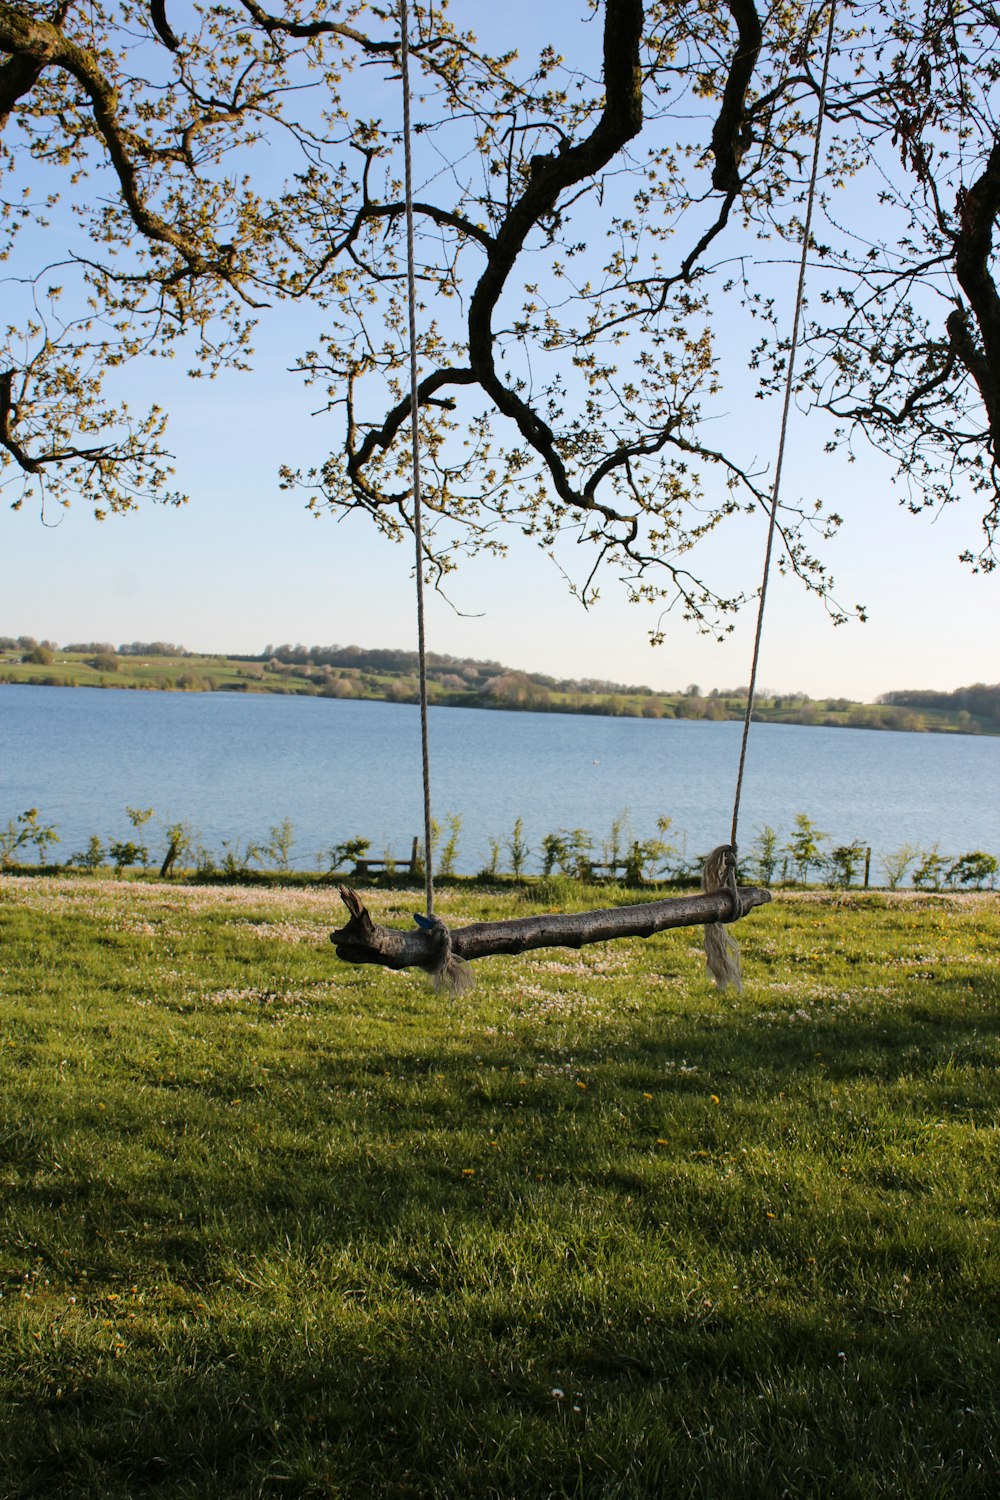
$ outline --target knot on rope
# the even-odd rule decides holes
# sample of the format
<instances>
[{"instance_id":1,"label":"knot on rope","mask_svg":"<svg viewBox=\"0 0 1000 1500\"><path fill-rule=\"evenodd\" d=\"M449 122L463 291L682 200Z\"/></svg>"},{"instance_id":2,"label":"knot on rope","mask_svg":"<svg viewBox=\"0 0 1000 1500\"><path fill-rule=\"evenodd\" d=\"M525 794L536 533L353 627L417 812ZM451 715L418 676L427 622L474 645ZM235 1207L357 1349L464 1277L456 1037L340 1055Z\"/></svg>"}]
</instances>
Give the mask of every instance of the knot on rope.
<instances>
[{"instance_id":1,"label":"knot on rope","mask_svg":"<svg viewBox=\"0 0 1000 1500\"><path fill-rule=\"evenodd\" d=\"M721 920L704 925L704 941L707 969L721 992L731 985L741 994L743 987L738 945ZM731 907L727 921L734 921L743 915L742 903L736 883L736 847L731 844L724 844L716 847L708 857L703 868L701 884L705 892L727 891L730 897Z\"/></svg>"},{"instance_id":2,"label":"knot on rope","mask_svg":"<svg viewBox=\"0 0 1000 1500\"><path fill-rule=\"evenodd\" d=\"M722 921L736 921L744 915L743 905L736 882L737 862L737 852L735 844L723 844L716 847L708 857L703 868L701 884L703 892L712 893L724 890L730 895L730 912Z\"/></svg>"},{"instance_id":3,"label":"knot on rope","mask_svg":"<svg viewBox=\"0 0 1000 1500\"><path fill-rule=\"evenodd\" d=\"M474 987L475 980L471 964L453 953L451 932L447 925L438 917L414 913L415 922L434 942L436 951L434 961L425 967L431 978L435 993L448 993L459 998Z\"/></svg>"}]
</instances>

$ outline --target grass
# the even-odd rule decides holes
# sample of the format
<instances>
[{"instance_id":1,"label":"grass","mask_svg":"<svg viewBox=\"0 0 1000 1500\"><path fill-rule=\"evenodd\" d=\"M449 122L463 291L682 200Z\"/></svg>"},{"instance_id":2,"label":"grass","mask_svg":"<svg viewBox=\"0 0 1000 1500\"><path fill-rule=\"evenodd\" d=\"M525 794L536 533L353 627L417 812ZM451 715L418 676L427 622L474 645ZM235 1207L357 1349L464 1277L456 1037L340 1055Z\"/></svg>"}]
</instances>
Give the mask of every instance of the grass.
<instances>
[{"instance_id":1,"label":"grass","mask_svg":"<svg viewBox=\"0 0 1000 1500\"><path fill-rule=\"evenodd\" d=\"M720 997L704 982L698 932L478 964L478 989L459 1005L431 994L422 976L339 967L325 936L339 920L332 891L185 887L69 878L0 879L0 1170L6 1210L0 1245L0 1496L20 1497L563 1497L992 1497L1000 1469L997 1196L1000 911L996 896L788 895L741 925L747 996ZM449 921L518 913L518 892L443 891L438 904ZM370 903L380 918L406 922L417 895L382 891Z\"/></svg>"}]
</instances>

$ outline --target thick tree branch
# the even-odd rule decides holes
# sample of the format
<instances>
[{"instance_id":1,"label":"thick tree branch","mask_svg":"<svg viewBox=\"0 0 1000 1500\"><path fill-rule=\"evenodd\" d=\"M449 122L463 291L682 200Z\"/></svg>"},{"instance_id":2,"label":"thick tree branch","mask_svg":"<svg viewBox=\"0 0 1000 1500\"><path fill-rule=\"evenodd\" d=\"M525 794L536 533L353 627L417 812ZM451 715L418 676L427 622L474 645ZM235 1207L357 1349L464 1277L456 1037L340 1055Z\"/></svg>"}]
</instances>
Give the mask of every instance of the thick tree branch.
<instances>
[{"instance_id":1,"label":"thick tree branch","mask_svg":"<svg viewBox=\"0 0 1000 1500\"><path fill-rule=\"evenodd\" d=\"M41 464L29 455L14 435L13 429L17 415L12 393L15 371L0 372L0 444L14 459L24 473L37 474L41 471Z\"/></svg>"},{"instance_id":2,"label":"thick tree branch","mask_svg":"<svg viewBox=\"0 0 1000 1500\"><path fill-rule=\"evenodd\" d=\"M604 21L603 55L604 109L589 136L573 145L565 137L554 153L532 157L527 182L492 236L479 236L488 260L473 293L468 314L469 364L474 377L500 413L513 421L524 440L541 457L560 501L577 511L598 513L607 525L615 528L614 542L628 553L638 536L638 518L599 500L600 483L637 456L653 456L667 446L678 418L648 439L622 443L595 466L582 485L573 481L553 431L535 407L497 373L493 314L532 231L557 215L563 194L576 185L593 180L643 127L641 52L645 9L640 0L607 0ZM738 26L738 41L711 141L716 157L715 186L727 194L719 214L684 261L679 279L689 280L699 256L724 228L741 185L737 167L746 143L746 99L761 45L761 28L752 0L731 0L730 9ZM377 448L383 449L400 424L394 416L375 433L370 433L348 461L353 481L361 484L364 464ZM671 277L661 288L660 311L675 279Z\"/></svg>"},{"instance_id":3,"label":"thick tree branch","mask_svg":"<svg viewBox=\"0 0 1000 1500\"><path fill-rule=\"evenodd\" d=\"M715 892L580 913L540 915L526 918L474 924L450 931L452 955L469 961L496 954L517 954L543 947L567 947L576 949L589 944L629 937L647 937L668 929L732 920L734 899L728 889ZM386 928L374 923L358 894L344 885L339 890L351 917L346 925L329 936L340 959L354 963L373 963L392 969L418 967L433 970L438 960L438 946L433 934L421 928L411 931ZM740 916L772 900L770 892L759 888L739 888Z\"/></svg>"},{"instance_id":4,"label":"thick tree branch","mask_svg":"<svg viewBox=\"0 0 1000 1500\"><path fill-rule=\"evenodd\" d=\"M16 104L31 92L41 76L46 63L31 56L13 55L0 68L0 133L5 129Z\"/></svg>"},{"instance_id":5,"label":"thick tree branch","mask_svg":"<svg viewBox=\"0 0 1000 1500\"><path fill-rule=\"evenodd\" d=\"M99 463L108 471L119 463L128 463L134 461L134 455L120 451L120 445L113 442L82 447L72 444L51 449L47 452L31 455L14 433L18 413L13 394L13 384L17 371L0 372L0 445L14 460L24 474L39 476L50 466L61 466L81 460L89 464Z\"/></svg>"},{"instance_id":6,"label":"thick tree branch","mask_svg":"<svg viewBox=\"0 0 1000 1500\"><path fill-rule=\"evenodd\" d=\"M749 143L749 129L746 110L746 98L762 46L762 32L759 18L752 0L725 0L738 28L737 48L727 76L720 109L712 132L711 145L715 160L712 178L713 185L718 191L733 195L738 193L742 185L739 170L741 160Z\"/></svg>"},{"instance_id":7,"label":"thick tree branch","mask_svg":"<svg viewBox=\"0 0 1000 1500\"><path fill-rule=\"evenodd\" d=\"M411 395L407 394L388 414L382 426L377 429L368 429L357 451L352 451L350 441L348 447L348 471L355 485L370 493L364 478L364 470L377 451L387 451L402 426L408 421L411 411ZM445 367L426 376L419 382L417 392L418 405L429 404L439 391L450 386L468 386L476 383L476 376L471 369Z\"/></svg>"},{"instance_id":8,"label":"thick tree branch","mask_svg":"<svg viewBox=\"0 0 1000 1500\"><path fill-rule=\"evenodd\" d=\"M511 207L490 248L486 267L471 298L468 322L470 364L499 411L517 424L520 433L544 459L560 497L572 505L589 508L593 505L574 488L555 444L552 430L527 403L499 378L495 365L492 317L507 280L532 230L554 212L560 195L568 188L597 174L642 128L642 82L639 53L644 16L641 0L607 0L604 33L605 106L596 126L586 140L552 154L533 157L527 186Z\"/></svg>"},{"instance_id":9,"label":"thick tree branch","mask_svg":"<svg viewBox=\"0 0 1000 1500\"><path fill-rule=\"evenodd\" d=\"M168 49L174 52L179 50L180 45L167 20L165 8L165 0L149 0L150 15L153 26L161 40Z\"/></svg>"},{"instance_id":10,"label":"thick tree branch","mask_svg":"<svg viewBox=\"0 0 1000 1500\"><path fill-rule=\"evenodd\" d=\"M213 246L207 254L204 247L166 221L150 207L140 185L130 130L119 119L117 92L92 53L69 38L57 24L23 13L20 9L0 0L0 49L11 54L8 94L35 69L34 83L46 67L56 67L74 78L89 99L95 125L104 143L131 218L146 240L168 246L178 254L190 275L209 274L234 285L231 254ZM0 126L5 120L0 110Z\"/></svg>"},{"instance_id":11,"label":"thick tree branch","mask_svg":"<svg viewBox=\"0 0 1000 1500\"><path fill-rule=\"evenodd\" d=\"M956 276L970 303L982 344L979 348L970 333L966 313L959 308L948 317L947 326L953 349L975 381L987 411L994 458L1000 462L1000 298L991 268L994 229L1000 212L1000 139L996 139L983 172L967 192L960 193L957 204L959 227L956 238L955 259Z\"/></svg>"}]
</instances>

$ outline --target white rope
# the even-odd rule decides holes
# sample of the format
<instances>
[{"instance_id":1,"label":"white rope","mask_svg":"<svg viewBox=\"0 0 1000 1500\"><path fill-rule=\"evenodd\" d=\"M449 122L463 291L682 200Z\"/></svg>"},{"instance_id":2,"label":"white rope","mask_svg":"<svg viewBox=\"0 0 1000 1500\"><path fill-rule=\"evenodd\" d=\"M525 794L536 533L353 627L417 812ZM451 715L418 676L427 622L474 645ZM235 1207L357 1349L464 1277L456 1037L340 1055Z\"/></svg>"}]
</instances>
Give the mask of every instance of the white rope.
<instances>
[{"instance_id":1,"label":"white rope","mask_svg":"<svg viewBox=\"0 0 1000 1500\"><path fill-rule=\"evenodd\" d=\"M778 511L780 486L793 388L795 360L799 339L811 229L821 150L821 134L825 111L837 0L831 0L814 142L811 173L808 192L792 332L789 348L784 398L774 478L770 504L770 514L746 708L744 719L732 819L731 844L735 855L737 841L737 828L751 722L755 696L765 608Z\"/></svg>"},{"instance_id":2,"label":"white rope","mask_svg":"<svg viewBox=\"0 0 1000 1500\"><path fill-rule=\"evenodd\" d=\"M423 553L417 353L415 249L413 201L409 71L408 12L407 0L400 0L401 54L401 70L403 97L404 176L406 219L411 425L411 454L419 677L420 723L423 792L425 887L427 917L434 916L432 825L428 731L427 677L423 572Z\"/></svg>"}]
</instances>

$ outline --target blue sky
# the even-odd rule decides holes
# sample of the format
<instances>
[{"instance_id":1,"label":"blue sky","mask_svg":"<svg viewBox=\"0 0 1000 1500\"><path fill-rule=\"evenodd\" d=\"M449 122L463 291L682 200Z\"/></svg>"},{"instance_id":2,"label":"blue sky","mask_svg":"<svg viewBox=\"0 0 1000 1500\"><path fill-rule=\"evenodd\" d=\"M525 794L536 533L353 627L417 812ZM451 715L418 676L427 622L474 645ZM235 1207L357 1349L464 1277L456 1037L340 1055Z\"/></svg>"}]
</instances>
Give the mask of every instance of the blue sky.
<instances>
[{"instance_id":1,"label":"blue sky","mask_svg":"<svg viewBox=\"0 0 1000 1500\"><path fill-rule=\"evenodd\" d=\"M310 395L286 369L302 345L301 313L268 327L250 375L226 375L210 384L186 381L179 362L128 372L137 399L157 399L171 411L169 443L177 458L177 482L192 498L180 511L144 506L136 514L96 523L82 507L43 520L36 511L0 512L0 540L6 565L0 631L74 640L170 639L199 650L260 651L268 641L409 646L416 636L409 551L382 541L362 520L313 519L298 496L279 491L278 464L323 457L330 419L310 417ZM846 521L827 553L841 602L866 604L870 623L831 628L821 606L793 581L775 578L768 610L761 679L778 690L868 698L908 685L946 688L1000 677L996 648L1000 576L973 577L956 557L976 536L976 515L957 506L938 518L909 516L897 506L884 461L870 453L851 466L823 452L825 435L820 418L794 415L783 493L821 493ZM586 613L569 596L552 564L523 542L506 559L471 562L450 585L451 606L433 597L427 602L430 649L566 676L600 677L670 689L697 682L705 688L742 684L748 676L752 621L749 616L722 647L671 619L665 645L653 650L646 639L656 612L631 606L607 582L599 605ZM764 543L763 517L722 529L708 556L726 582L751 592L758 582ZM760 456L772 460L778 412L751 400L745 350L736 345L728 354L733 375L726 419L752 428ZM524 27L527 6L505 12L514 31ZM789 317L795 272L787 270Z\"/></svg>"}]
</instances>

